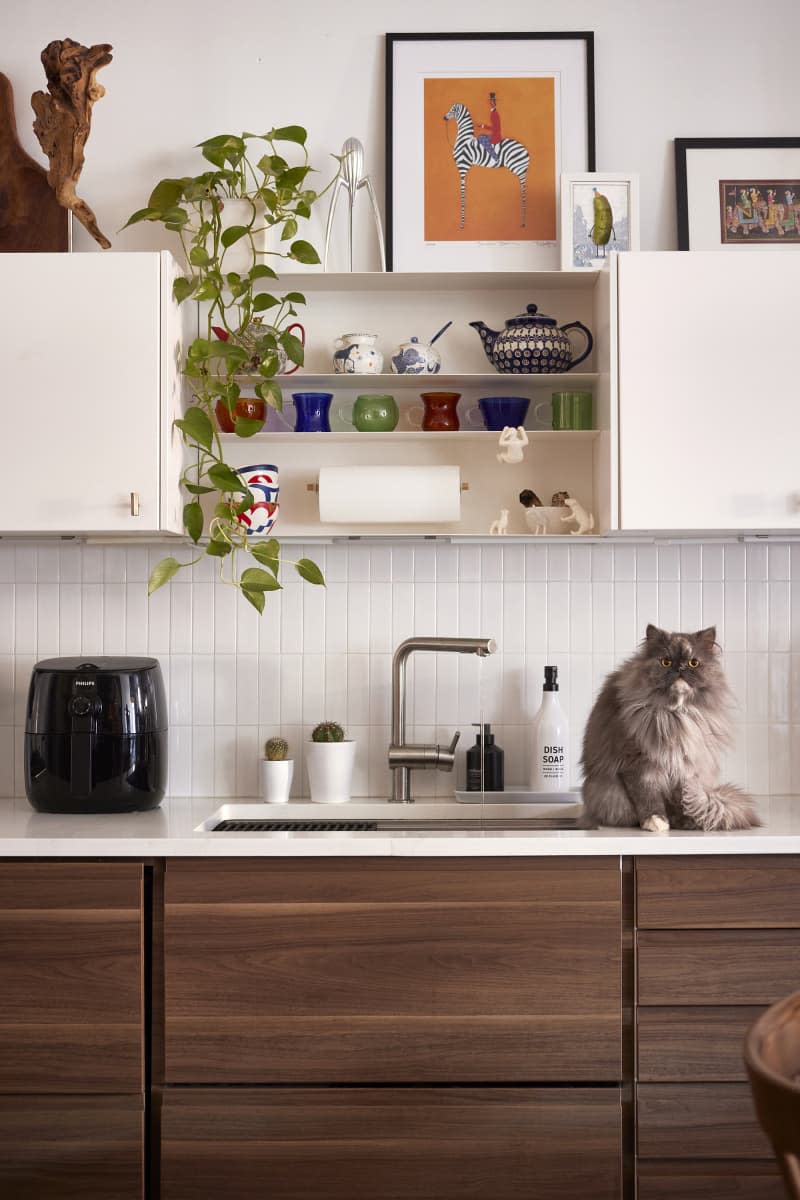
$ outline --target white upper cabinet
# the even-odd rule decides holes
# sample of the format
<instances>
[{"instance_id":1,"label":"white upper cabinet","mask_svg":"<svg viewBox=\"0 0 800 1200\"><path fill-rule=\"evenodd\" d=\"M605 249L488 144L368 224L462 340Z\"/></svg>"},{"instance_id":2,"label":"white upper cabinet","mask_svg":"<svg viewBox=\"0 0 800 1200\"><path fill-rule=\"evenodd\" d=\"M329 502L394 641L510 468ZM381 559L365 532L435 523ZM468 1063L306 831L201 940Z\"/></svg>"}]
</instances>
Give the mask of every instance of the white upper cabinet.
<instances>
[{"instance_id":1,"label":"white upper cabinet","mask_svg":"<svg viewBox=\"0 0 800 1200\"><path fill-rule=\"evenodd\" d=\"M180 475L182 448L171 421L180 414L184 316L171 299L172 281L179 267L167 252L7 255L0 256L0 358L2 365L6 448L0 473L0 534L133 534L180 533L181 527Z\"/></svg>"},{"instance_id":2,"label":"white upper cabinet","mask_svg":"<svg viewBox=\"0 0 800 1200\"><path fill-rule=\"evenodd\" d=\"M624 530L777 531L800 528L800 336L797 319L800 290L800 254L790 249L741 249L736 252L641 253L619 256L620 527Z\"/></svg>"}]
</instances>

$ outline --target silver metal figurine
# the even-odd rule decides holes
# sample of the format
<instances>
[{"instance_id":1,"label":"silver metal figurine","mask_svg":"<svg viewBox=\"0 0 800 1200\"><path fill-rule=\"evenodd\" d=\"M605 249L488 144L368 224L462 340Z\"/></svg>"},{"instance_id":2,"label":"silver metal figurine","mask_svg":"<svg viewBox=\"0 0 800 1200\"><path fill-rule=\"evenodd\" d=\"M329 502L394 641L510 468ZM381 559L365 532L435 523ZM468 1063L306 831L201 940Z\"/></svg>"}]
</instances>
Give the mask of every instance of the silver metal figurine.
<instances>
[{"instance_id":1,"label":"silver metal figurine","mask_svg":"<svg viewBox=\"0 0 800 1200\"><path fill-rule=\"evenodd\" d=\"M353 271L353 212L356 193L363 187L366 188L371 204L379 246L382 272L386 270L386 259L383 229L374 189L370 178L365 169L365 155L363 146L357 138L347 138L342 147L342 159L338 176L334 182L327 223L323 261L323 270L327 270L328 254L331 233L337 201L343 190L347 192L349 205L348 244L348 254L349 270Z\"/></svg>"}]
</instances>

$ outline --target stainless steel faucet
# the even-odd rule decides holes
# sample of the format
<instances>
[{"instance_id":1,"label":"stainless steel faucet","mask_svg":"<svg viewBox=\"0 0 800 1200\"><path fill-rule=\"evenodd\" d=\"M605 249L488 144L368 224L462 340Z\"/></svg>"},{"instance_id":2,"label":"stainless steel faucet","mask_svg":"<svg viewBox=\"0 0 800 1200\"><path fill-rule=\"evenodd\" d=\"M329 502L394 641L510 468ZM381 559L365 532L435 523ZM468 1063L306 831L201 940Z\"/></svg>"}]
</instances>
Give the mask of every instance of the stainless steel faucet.
<instances>
[{"instance_id":1,"label":"stainless steel faucet","mask_svg":"<svg viewBox=\"0 0 800 1200\"><path fill-rule=\"evenodd\" d=\"M407 744L405 738L406 661L413 651L451 652L485 657L496 652L496 642L492 639L441 637L413 637L402 642L395 652L392 665L392 739L388 754L389 765L393 773L393 788L392 801L412 803L410 774L412 769L429 769L452 771L455 759L455 750L461 731L456 731L448 748L437 745Z\"/></svg>"}]
</instances>

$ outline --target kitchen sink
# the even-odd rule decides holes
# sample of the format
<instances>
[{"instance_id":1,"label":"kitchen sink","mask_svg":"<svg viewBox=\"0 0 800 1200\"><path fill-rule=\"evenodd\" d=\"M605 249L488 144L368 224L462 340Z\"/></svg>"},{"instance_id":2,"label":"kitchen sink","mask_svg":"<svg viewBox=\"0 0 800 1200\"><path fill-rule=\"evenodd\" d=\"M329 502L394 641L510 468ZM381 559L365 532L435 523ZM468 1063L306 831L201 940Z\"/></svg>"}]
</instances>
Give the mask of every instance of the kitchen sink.
<instances>
[{"instance_id":1,"label":"kitchen sink","mask_svg":"<svg viewBox=\"0 0 800 1200\"><path fill-rule=\"evenodd\" d=\"M567 811L559 812L557 805L548 805L543 812L519 812L479 816L472 812L467 817L452 811L453 805L419 805L434 810L428 813L406 810L396 815L386 815L386 803L359 804L351 816L329 816L307 811L312 806L301 803L291 806L304 810L290 815L275 811L277 806L261 804L226 804L198 827L198 831L217 833L383 833L452 832L578 831L587 828L580 824L580 806L573 804L559 806ZM508 805L518 810L520 806Z\"/></svg>"}]
</instances>

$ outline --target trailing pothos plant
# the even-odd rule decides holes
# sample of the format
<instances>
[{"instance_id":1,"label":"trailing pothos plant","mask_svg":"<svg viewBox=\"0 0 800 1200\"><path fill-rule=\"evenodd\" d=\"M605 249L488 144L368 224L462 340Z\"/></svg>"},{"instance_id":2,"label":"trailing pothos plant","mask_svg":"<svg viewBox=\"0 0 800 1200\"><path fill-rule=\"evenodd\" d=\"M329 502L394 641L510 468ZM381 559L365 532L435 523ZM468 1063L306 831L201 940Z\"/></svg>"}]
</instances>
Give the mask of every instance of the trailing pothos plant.
<instances>
[{"instance_id":1,"label":"trailing pothos plant","mask_svg":"<svg viewBox=\"0 0 800 1200\"><path fill-rule=\"evenodd\" d=\"M320 263L315 247L297 237L299 219L307 218L319 193L308 187L309 166L304 128L290 125L262 134L218 135L198 145L210 168L195 176L163 179L153 188L147 207L134 212L125 226L153 220L179 235L187 272L173 282L173 296L179 303L202 302L206 329L188 347L183 369L192 390L193 401L176 424L191 455L180 482L189 496L183 510L183 527L202 553L184 564L171 556L162 559L151 572L148 589L151 593L169 581L182 567L191 566L206 554L219 560L220 579L236 587L259 612L263 612L266 593L279 588L280 546L275 538L259 541L249 538L240 517L255 501L234 468L227 463L214 412L220 402L226 407L238 437L251 437L263 422L236 416L236 404L245 385L269 405L281 409L283 397L275 379L284 359L303 365L304 345L287 328L305 297L294 290L278 296L265 289L280 277L265 259L286 258L305 264ZM324 584L322 573L312 560L303 558L290 564L309 583ZM245 264L231 270L225 260L232 246L246 249ZM226 200L245 201L243 214L233 224L226 215ZM291 143L295 158L299 147L303 161L294 166L277 150L281 143ZM269 230L274 241L269 251L259 248ZM241 567L240 551L258 564Z\"/></svg>"}]
</instances>

